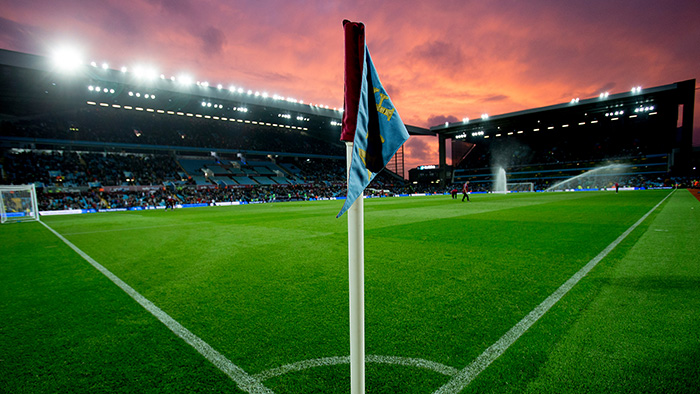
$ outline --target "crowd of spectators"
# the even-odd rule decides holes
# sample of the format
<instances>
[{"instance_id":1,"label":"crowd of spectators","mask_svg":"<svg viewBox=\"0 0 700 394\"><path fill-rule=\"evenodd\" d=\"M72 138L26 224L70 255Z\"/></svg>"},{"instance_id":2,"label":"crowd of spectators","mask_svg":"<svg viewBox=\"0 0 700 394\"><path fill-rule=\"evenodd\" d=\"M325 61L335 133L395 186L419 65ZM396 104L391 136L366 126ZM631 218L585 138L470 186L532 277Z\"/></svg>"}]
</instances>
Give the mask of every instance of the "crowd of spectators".
<instances>
[{"instance_id":1,"label":"crowd of spectators","mask_svg":"<svg viewBox=\"0 0 700 394\"><path fill-rule=\"evenodd\" d=\"M197 185L179 164L177 156L164 154L122 153L103 153L64 151L4 150L0 156L1 184L38 184L39 210L91 209L96 210L147 207L165 207L170 200L175 204L213 204L223 202L251 203L281 201L296 201L337 197L345 194L345 164L343 160L315 158L295 158L278 159L279 168L293 167L295 172L286 174L291 184L221 186L212 181L204 185ZM404 183L392 176L381 172L369 187L379 193ZM141 188L134 186L149 186Z\"/></svg>"},{"instance_id":2,"label":"crowd of spectators","mask_svg":"<svg viewBox=\"0 0 700 394\"><path fill-rule=\"evenodd\" d=\"M98 183L104 186L132 184L133 185L159 185L168 180L177 180L181 178L178 174L178 167L173 157L168 155L138 154L112 154L63 151L58 152L20 151L11 153L7 152L0 157L0 163L3 169L3 183L10 184L25 184L38 182L45 185L68 186L87 186L91 183Z\"/></svg>"}]
</instances>

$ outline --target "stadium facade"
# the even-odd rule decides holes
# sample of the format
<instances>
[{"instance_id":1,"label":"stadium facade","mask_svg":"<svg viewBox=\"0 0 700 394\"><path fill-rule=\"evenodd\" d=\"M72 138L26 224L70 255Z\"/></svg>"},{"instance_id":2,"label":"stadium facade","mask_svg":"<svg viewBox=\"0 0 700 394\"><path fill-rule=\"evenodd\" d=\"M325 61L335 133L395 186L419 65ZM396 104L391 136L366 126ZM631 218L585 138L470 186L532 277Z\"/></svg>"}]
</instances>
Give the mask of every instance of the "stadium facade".
<instances>
[{"instance_id":1,"label":"stadium facade","mask_svg":"<svg viewBox=\"0 0 700 394\"><path fill-rule=\"evenodd\" d=\"M513 179L552 182L575 175L612 161L628 163L630 174L653 176L687 176L691 174L695 79L649 88L634 87L631 91L617 94L602 93L599 97L587 99L574 99L566 103L493 116L484 115L479 119L448 123L430 128L439 136L439 170L427 168L443 184L466 181L486 182L491 178L495 168L505 168ZM448 167L446 162L448 142L451 146L453 165ZM431 179L430 175L423 175L423 180Z\"/></svg>"}]
</instances>

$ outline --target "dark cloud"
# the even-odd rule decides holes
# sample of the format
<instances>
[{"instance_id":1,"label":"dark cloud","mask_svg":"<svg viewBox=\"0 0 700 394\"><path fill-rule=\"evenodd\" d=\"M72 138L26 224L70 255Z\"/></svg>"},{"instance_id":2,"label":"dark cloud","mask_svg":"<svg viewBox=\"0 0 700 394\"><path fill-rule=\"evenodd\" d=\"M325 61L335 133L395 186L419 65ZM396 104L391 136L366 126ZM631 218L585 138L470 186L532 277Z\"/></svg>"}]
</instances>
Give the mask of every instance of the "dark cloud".
<instances>
[{"instance_id":1,"label":"dark cloud","mask_svg":"<svg viewBox=\"0 0 700 394\"><path fill-rule=\"evenodd\" d=\"M409 56L413 59L428 64L436 70L451 71L458 69L470 68L470 61L465 60L465 56L461 49L458 45L448 42L438 40L424 43L413 48Z\"/></svg>"},{"instance_id":2,"label":"dark cloud","mask_svg":"<svg viewBox=\"0 0 700 394\"><path fill-rule=\"evenodd\" d=\"M481 101L488 102L497 102L507 100L509 99L509 96L501 94L497 95L495 95L486 97Z\"/></svg>"},{"instance_id":3,"label":"dark cloud","mask_svg":"<svg viewBox=\"0 0 700 394\"><path fill-rule=\"evenodd\" d=\"M202 32L199 36L202 42L202 49L204 53L209 54L223 54L226 43L226 37L224 33L220 29L210 26Z\"/></svg>"},{"instance_id":4,"label":"dark cloud","mask_svg":"<svg viewBox=\"0 0 700 394\"><path fill-rule=\"evenodd\" d=\"M427 124L432 125L438 125L443 124L446 122L450 122L450 123L459 121L460 119L452 115L430 115L427 120Z\"/></svg>"},{"instance_id":5,"label":"dark cloud","mask_svg":"<svg viewBox=\"0 0 700 394\"><path fill-rule=\"evenodd\" d=\"M382 85L388 94L392 99L393 100L399 99L401 96L401 90L397 85L391 84L386 84L382 83Z\"/></svg>"},{"instance_id":6,"label":"dark cloud","mask_svg":"<svg viewBox=\"0 0 700 394\"><path fill-rule=\"evenodd\" d=\"M189 0L148 0L149 3L156 5L162 10L167 12L171 14L185 16L192 16L196 10L195 4Z\"/></svg>"}]
</instances>

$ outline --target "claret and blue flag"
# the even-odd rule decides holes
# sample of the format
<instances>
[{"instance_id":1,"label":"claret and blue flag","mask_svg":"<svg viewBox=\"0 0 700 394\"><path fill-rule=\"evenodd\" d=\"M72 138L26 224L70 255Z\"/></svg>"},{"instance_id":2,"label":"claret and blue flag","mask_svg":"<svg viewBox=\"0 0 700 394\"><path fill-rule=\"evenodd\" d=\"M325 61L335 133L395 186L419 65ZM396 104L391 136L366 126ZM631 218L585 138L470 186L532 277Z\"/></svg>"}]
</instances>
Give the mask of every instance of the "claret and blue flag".
<instances>
[{"instance_id":1,"label":"claret and blue flag","mask_svg":"<svg viewBox=\"0 0 700 394\"><path fill-rule=\"evenodd\" d=\"M345 89L343 122L341 136L342 141L354 142L350 168L348 172L348 188L346 200L337 217L343 215L363 192L378 172L382 170L397 151L409 137L408 132L386 91L380 81L365 41L364 28L363 23L344 21L345 37Z\"/></svg>"}]
</instances>

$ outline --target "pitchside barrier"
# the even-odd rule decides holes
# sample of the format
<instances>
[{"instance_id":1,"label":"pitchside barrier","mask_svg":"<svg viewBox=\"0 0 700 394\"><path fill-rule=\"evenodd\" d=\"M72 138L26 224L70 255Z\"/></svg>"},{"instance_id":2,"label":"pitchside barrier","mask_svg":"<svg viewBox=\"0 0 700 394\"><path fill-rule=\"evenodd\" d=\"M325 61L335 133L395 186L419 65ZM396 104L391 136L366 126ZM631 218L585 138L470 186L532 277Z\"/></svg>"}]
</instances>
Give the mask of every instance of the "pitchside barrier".
<instances>
[{"instance_id":1,"label":"pitchside barrier","mask_svg":"<svg viewBox=\"0 0 700 394\"><path fill-rule=\"evenodd\" d=\"M164 210L165 206L141 206L137 207L103 209L98 210L92 209L77 209L63 210L39 211L40 216L83 214L103 212L143 211L144 210ZM227 206L270 203L262 201L236 201L232 202L218 202L190 204L178 204L174 208L188 208L214 206ZM451 193L443 192L438 193L424 193L402 194L396 194L390 197L419 197L441 195L447 196ZM619 190L660 190L673 189L670 187L654 187L650 188L636 187L629 187L627 188L620 188ZM556 192L600 191L614 191L614 188L602 189L574 189L558 191ZM345 200L345 197L331 197L327 198L311 198L307 201L320 201ZM488 194L491 192L480 191L468 193L471 195ZM387 198L390 196L364 196L365 199L372 198ZM533 190L536 192L544 192L544 190ZM516 194L516 191L511 192Z\"/></svg>"}]
</instances>

